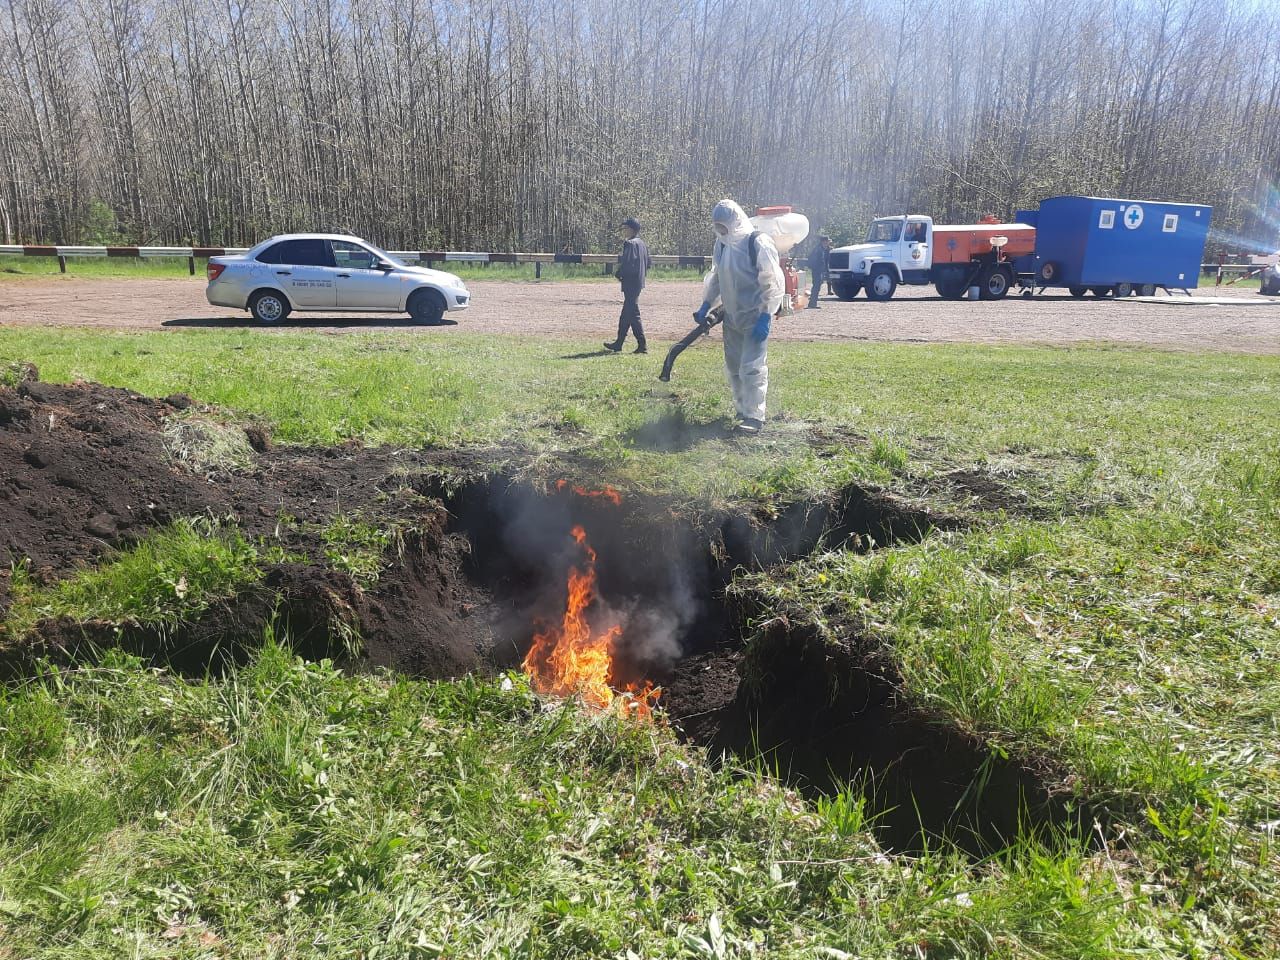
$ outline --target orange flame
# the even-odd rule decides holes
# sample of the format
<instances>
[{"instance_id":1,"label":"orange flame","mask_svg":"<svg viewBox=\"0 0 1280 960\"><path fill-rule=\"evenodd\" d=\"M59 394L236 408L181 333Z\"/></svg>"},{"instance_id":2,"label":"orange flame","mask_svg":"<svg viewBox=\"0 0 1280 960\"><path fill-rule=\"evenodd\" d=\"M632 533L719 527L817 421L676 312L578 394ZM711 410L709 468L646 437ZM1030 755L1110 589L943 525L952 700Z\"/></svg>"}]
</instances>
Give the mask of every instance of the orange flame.
<instances>
[{"instance_id":1,"label":"orange flame","mask_svg":"<svg viewBox=\"0 0 1280 960\"><path fill-rule=\"evenodd\" d=\"M614 646L622 633L622 626L616 625L595 636L584 614L596 597L595 551L587 541L584 529L580 525L573 528L572 535L585 552L586 562L582 568L572 567L568 575L568 598L561 623L536 634L522 665L537 692L558 696L579 696L586 703L603 710L617 703L623 715L648 718L662 690L646 682L642 688L630 683L619 692L612 683Z\"/></svg>"},{"instance_id":2,"label":"orange flame","mask_svg":"<svg viewBox=\"0 0 1280 960\"><path fill-rule=\"evenodd\" d=\"M573 493L581 497L606 499L615 505L620 505L622 501L621 495L616 489L606 485L603 489L597 490L588 489L578 485L570 485L566 479L561 479L556 482L556 490L562 492L567 489L571 489Z\"/></svg>"}]
</instances>

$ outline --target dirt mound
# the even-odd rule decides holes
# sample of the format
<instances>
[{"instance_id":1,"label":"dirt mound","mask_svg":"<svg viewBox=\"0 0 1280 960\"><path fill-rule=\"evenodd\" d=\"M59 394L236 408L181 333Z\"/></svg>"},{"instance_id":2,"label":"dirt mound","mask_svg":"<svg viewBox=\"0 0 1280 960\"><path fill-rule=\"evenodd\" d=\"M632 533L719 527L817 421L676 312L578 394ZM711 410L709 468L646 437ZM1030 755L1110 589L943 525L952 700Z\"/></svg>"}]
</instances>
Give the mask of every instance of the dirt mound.
<instances>
[{"instance_id":1,"label":"dirt mound","mask_svg":"<svg viewBox=\"0 0 1280 960\"><path fill-rule=\"evenodd\" d=\"M180 403L145 398L128 391L99 386L85 387L23 382L16 391L0 388L0 562L6 566L27 557L37 577L46 577L79 561L93 559L110 547L118 546L175 517L228 509L220 490L176 469L164 451L160 430L165 418L178 413ZM8 583L0 579L0 606L6 605Z\"/></svg>"},{"instance_id":2,"label":"dirt mound","mask_svg":"<svg viewBox=\"0 0 1280 960\"><path fill-rule=\"evenodd\" d=\"M24 563L37 583L52 583L178 518L203 515L234 520L247 536L277 544L291 560L272 567L261 584L163 638L135 625L47 622L23 645L27 653L75 650L85 642L174 651L231 650L273 617L286 621L296 642L315 650L338 635L358 639L370 660L432 677L456 676L478 668L486 657L488 640L482 625L468 616L476 601L459 570L456 544L445 531L445 507L415 491L415 478L432 474L453 458L358 447L317 449L273 447L261 426L239 427L204 418L185 395L156 399L97 384L40 384L30 372L17 389L0 388L0 619L9 608L11 566ZM327 561L324 531L339 516L406 529L398 555L372 588L363 589ZM203 435L230 456L227 464L203 460L185 447Z\"/></svg>"}]
</instances>

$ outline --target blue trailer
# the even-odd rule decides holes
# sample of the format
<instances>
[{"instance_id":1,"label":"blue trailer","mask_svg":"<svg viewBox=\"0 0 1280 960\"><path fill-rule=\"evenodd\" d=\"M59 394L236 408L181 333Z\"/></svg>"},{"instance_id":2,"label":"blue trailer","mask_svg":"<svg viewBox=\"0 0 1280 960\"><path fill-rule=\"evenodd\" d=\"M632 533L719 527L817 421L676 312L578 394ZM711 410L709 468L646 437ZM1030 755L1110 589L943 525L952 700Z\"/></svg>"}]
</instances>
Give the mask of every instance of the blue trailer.
<instances>
[{"instance_id":1,"label":"blue trailer","mask_svg":"<svg viewBox=\"0 0 1280 960\"><path fill-rule=\"evenodd\" d=\"M1035 253L1016 259L1015 268L1025 296L1048 287L1065 287L1077 298L1085 295L1126 297L1134 293L1151 296L1157 288L1189 290L1197 285L1213 208L1207 205L1073 196L1060 196L1041 201L1038 210L1018 211L1015 221L1036 227Z\"/></svg>"}]
</instances>

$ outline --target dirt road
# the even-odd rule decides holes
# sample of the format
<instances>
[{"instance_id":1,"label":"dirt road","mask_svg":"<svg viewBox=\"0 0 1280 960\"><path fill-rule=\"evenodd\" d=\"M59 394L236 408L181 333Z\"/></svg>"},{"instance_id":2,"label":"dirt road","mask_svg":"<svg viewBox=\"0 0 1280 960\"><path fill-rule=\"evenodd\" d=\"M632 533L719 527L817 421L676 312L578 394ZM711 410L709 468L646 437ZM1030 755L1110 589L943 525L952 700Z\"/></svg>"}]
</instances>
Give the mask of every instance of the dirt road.
<instances>
[{"instance_id":1,"label":"dirt road","mask_svg":"<svg viewBox=\"0 0 1280 960\"><path fill-rule=\"evenodd\" d=\"M1014 296L999 302L956 302L940 300L930 287L901 290L892 302L822 300L821 308L775 323L775 339L1001 343L1014 342L1063 344L1106 341L1180 349L1280 353L1280 299L1265 300L1253 291L1207 288L1197 292L1197 300L1229 299L1231 303L1184 305L1047 296L1027 300ZM201 279L144 279L88 280L61 278L0 282L0 325L70 326L132 330L231 328L251 325L248 315L207 304ZM459 325L439 328L417 327L404 316L294 314L282 328L337 332L371 329L406 329L429 337L463 333L520 334L596 340L611 339L622 300L613 283L471 282L474 307L451 315ZM650 338L659 343L674 340L692 328L690 315L701 299L698 283L665 282L651 285L642 296L642 308Z\"/></svg>"}]
</instances>

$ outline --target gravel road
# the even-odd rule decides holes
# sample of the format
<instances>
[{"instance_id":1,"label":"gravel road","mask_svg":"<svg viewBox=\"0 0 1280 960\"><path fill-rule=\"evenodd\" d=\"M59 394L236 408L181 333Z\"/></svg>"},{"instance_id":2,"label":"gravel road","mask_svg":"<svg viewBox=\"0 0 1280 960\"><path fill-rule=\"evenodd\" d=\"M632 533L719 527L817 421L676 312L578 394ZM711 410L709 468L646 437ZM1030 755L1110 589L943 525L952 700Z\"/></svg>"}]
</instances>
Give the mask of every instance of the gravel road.
<instances>
[{"instance_id":1,"label":"gravel road","mask_svg":"<svg viewBox=\"0 0 1280 960\"><path fill-rule=\"evenodd\" d=\"M776 322L773 336L779 340L865 340L872 341L1066 344L1103 341L1177 349L1280 353L1280 298L1263 298L1253 291L1206 288L1196 292L1196 304L1181 304L1044 296L1029 300L1013 296L997 303L940 300L929 287L901 290L892 302L822 300L821 308ZM201 279L72 279L12 279L0 283L0 326L68 326L120 330L177 330L195 328L232 328L251 325L249 316L207 304ZM456 327L419 327L400 316L295 313L283 327L334 333L370 329L404 329L426 336L447 336L457 333L523 334L578 339L612 339L622 298L612 283L550 282L471 282L474 307L448 316L458 319ZM642 309L650 339L658 343L676 339L692 328L690 314L700 301L700 285L690 282L653 283L642 296Z\"/></svg>"}]
</instances>

